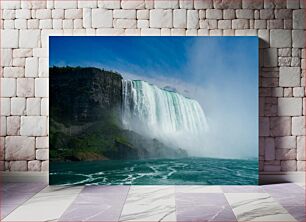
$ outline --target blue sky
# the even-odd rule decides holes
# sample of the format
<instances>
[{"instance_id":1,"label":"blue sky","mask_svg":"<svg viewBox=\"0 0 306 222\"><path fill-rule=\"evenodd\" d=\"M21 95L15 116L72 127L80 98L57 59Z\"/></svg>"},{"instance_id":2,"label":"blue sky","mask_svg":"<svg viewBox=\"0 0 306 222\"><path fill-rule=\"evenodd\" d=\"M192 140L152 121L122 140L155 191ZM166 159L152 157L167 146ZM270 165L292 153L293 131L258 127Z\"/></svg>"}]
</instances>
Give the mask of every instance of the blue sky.
<instances>
[{"instance_id":1,"label":"blue sky","mask_svg":"<svg viewBox=\"0 0 306 222\"><path fill-rule=\"evenodd\" d=\"M146 80L162 87L166 85L177 88L179 92L199 101L206 114L211 126L211 131L216 133L211 138L210 146L215 148L213 152L223 153L224 155L257 156L258 141L258 37L252 37L64 37L50 37L50 66L68 66L97 67L117 71L122 74L124 78ZM225 146L230 147L235 150L225 150Z\"/></svg>"}]
</instances>

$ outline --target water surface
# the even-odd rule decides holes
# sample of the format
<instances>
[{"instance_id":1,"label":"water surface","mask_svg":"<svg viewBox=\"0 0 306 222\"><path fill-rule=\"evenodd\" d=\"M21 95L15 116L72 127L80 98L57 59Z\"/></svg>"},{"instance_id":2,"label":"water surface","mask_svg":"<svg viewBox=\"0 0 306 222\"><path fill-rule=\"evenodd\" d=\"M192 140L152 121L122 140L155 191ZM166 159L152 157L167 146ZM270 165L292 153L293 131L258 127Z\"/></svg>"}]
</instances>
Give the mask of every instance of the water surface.
<instances>
[{"instance_id":1,"label":"water surface","mask_svg":"<svg viewBox=\"0 0 306 222\"><path fill-rule=\"evenodd\" d=\"M71 162L56 162L52 161L50 164L50 184L62 184L81 185L85 184L106 185L258 185L258 160L217 159L213 158L184 158L182 159L160 159L138 160L109 160L93 161Z\"/></svg>"}]
</instances>

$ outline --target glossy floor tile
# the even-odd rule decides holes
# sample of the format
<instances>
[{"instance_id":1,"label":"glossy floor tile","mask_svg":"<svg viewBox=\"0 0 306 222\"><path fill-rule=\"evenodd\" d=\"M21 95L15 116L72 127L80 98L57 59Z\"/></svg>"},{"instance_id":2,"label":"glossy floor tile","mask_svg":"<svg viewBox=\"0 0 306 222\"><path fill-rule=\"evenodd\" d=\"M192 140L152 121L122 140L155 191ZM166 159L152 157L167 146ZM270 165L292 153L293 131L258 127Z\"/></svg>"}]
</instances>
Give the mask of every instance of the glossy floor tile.
<instances>
[{"instance_id":1,"label":"glossy floor tile","mask_svg":"<svg viewBox=\"0 0 306 222\"><path fill-rule=\"evenodd\" d=\"M83 187L54 186L48 186L17 208L10 214L6 217L5 217L3 221L54 221L61 217L61 216L67 208L74 200L83 188Z\"/></svg>"},{"instance_id":2,"label":"glossy floor tile","mask_svg":"<svg viewBox=\"0 0 306 222\"><path fill-rule=\"evenodd\" d=\"M169 222L172 221L176 221L175 208L175 190L174 186L131 186L130 190L121 214L120 221L165 221Z\"/></svg>"},{"instance_id":3,"label":"glossy floor tile","mask_svg":"<svg viewBox=\"0 0 306 222\"><path fill-rule=\"evenodd\" d=\"M162 221L166 222L177 221L184 222L225 221L274 221L294 221L305 222L305 185L289 183L260 186L71 186L48 186L44 184L24 183L10 183L0 187L1 197L0 214L4 221L103 221L111 222L126 221L146 221L153 222Z\"/></svg>"},{"instance_id":4,"label":"glossy floor tile","mask_svg":"<svg viewBox=\"0 0 306 222\"><path fill-rule=\"evenodd\" d=\"M118 221L129 190L129 186L88 186L90 187L85 187L75 200L65 212L59 220L60 221Z\"/></svg>"},{"instance_id":5,"label":"glossy floor tile","mask_svg":"<svg viewBox=\"0 0 306 222\"><path fill-rule=\"evenodd\" d=\"M292 221L296 221L293 216L290 215L285 208L284 208L272 198L269 194L265 193L224 193L238 221L288 221L286 222Z\"/></svg>"},{"instance_id":6,"label":"glossy floor tile","mask_svg":"<svg viewBox=\"0 0 306 222\"><path fill-rule=\"evenodd\" d=\"M176 209L177 221L183 221L181 222L192 221L236 221L236 218L234 214L223 193L177 193L176 196Z\"/></svg>"}]
</instances>

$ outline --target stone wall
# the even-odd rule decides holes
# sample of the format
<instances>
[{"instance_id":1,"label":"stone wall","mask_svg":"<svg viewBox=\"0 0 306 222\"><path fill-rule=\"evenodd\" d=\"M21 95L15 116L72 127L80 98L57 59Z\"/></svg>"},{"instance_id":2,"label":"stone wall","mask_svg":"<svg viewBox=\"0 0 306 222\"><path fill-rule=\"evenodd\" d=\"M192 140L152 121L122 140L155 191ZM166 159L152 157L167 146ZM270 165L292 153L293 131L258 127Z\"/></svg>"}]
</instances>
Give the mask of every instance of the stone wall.
<instances>
[{"instance_id":1,"label":"stone wall","mask_svg":"<svg viewBox=\"0 0 306 222\"><path fill-rule=\"evenodd\" d=\"M305 154L304 150L305 138L305 82L304 17L304 0L298 0L154 0L124 0L74 1L70 0L60 1L23 1L1 1L1 135L0 166L2 170L13 171L48 171L48 35L188 35L211 36L221 35L228 36L239 36L256 35L260 37L260 93L259 97L260 109L260 153L260 171L301 171L305 169Z\"/></svg>"}]
</instances>

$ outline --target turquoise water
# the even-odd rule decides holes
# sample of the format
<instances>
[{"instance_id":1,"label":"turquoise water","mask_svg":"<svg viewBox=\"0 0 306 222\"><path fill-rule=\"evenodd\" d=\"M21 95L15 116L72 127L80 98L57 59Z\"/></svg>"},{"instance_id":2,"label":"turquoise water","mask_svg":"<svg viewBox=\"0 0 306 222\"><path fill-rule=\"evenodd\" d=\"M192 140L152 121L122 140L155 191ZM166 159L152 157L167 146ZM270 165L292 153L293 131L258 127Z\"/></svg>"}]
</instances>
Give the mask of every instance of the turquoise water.
<instances>
[{"instance_id":1,"label":"turquoise water","mask_svg":"<svg viewBox=\"0 0 306 222\"><path fill-rule=\"evenodd\" d=\"M106 185L196 185L258 185L258 159L250 160L220 159L208 158L184 158L182 159L161 159L139 160L109 160L93 161L71 162L50 162L50 184L62 184L81 185L85 184Z\"/></svg>"}]
</instances>

